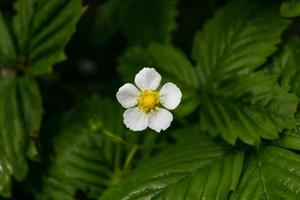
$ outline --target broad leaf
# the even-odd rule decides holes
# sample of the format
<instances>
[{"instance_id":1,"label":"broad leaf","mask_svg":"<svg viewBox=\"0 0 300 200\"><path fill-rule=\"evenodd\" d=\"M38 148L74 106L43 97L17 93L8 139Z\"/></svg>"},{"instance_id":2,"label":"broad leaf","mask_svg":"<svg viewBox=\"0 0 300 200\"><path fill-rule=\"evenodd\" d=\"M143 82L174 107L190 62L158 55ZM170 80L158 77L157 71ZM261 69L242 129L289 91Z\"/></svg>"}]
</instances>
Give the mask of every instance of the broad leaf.
<instances>
[{"instance_id":1,"label":"broad leaf","mask_svg":"<svg viewBox=\"0 0 300 200\"><path fill-rule=\"evenodd\" d=\"M143 199L156 200L160 199L169 200L202 199L226 199L228 194L236 187L242 167L243 159L243 152L234 150L229 146L215 142L211 139L198 133L199 137L194 137L178 144L162 153L158 156L143 163L124 180L118 185L109 189L104 194L100 199L103 200L110 200L114 199L123 200L133 200ZM183 135L191 131L197 131L197 129L186 129L180 133Z\"/></svg>"},{"instance_id":2,"label":"broad leaf","mask_svg":"<svg viewBox=\"0 0 300 200\"><path fill-rule=\"evenodd\" d=\"M298 200L300 197L300 181L299 183L300 175L300 156L294 153L284 149L276 147L266 147L258 152L252 157L250 162L244 172L238 187L237 191L232 194L231 199L234 200L256 200L279 199Z\"/></svg>"},{"instance_id":3,"label":"broad leaf","mask_svg":"<svg viewBox=\"0 0 300 200\"><path fill-rule=\"evenodd\" d=\"M277 145L282 147L291 149L296 150L300 150L300 127L297 127L297 128L289 130L284 131L282 137L277 140L276 139L273 143Z\"/></svg>"},{"instance_id":4,"label":"broad leaf","mask_svg":"<svg viewBox=\"0 0 300 200\"><path fill-rule=\"evenodd\" d=\"M14 67L13 65L16 61L16 54L15 49L11 36L11 34L8 28L4 18L1 12L0 13L0 55L0 68L3 68Z\"/></svg>"},{"instance_id":5,"label":"broad leaf","mask_svg":"<svg viewBox=\"0 0 300 200\"><path fill-rule=\"evenodd\" d=\"M139 45L147 45L149 42L154 41L162 43L169 43L171 40L171 32L175 29L176 25L175 21L176 9L175 7L177 0L166 0L162 1L158 0L128 0L125 2L118 0L111 0L101 7L96 22L97 27L95 36L100 37L109 38L115 31L120 30L128 40L130 44Z\"/></svg>"},{"instance_id":6,"label":"broad leaf","mask_svg":"<svg viewBox=\"0 0 300 200\"><path fill-rule=\"evenodd\" d=\"M37 131L40 125L41 114L41 103L39 93L35 81L26 76L22 79L18 79L14 77L0 77L0 93L2 97L0 101L1 114L0 115L0 138L1 136L0 145L0 165L1 169L0 176L0 193L4 196L10 196L10 186L12 181L12 177L19 181L25 178L27 171L26 153L27 151L30 158L34 158L37 152L32 140L28 136L33 134L29 133L33 130ZM30 121L31 123L26 123L27 127L25 127L25 123ZM35 102L34 106L31 102ZM34 115L35 119L32 118Z\"/></svg>"},{"instance_id":7,"label":"broad leaf","mask_svg":"<svg viewBox=\"0 0 300 200\"><path fill-rule=\"evenodd\" d=\"M279 55L275 56L273 64L269 68L272 75L276 75L278 78L278 82L284 87L295 94L299 97L300 97L300 50L299 52L300 46L300 41L299 37L294 37L285 45L283 50Z\"/></svg>"},{"instance_id":8,"label":"broad leaf","mask_svg":"<svg viewBox=\"0 0 300 200\"><path fill-rule=\"evenodd\" d=\"M65 59L65 55L63 50L71 35L75 31L75 26L84 10L81 5L81 0L38 0L40 1L32 0L19 0L16 5L16 7L18 14L14 19L14 29L19 41L19 46L25 60L24 64L30 67L30 72L35 75L49 73L53 64L54 64Z\"/></svg>"},{"instance_id":9,"label":"broad leaf","mask_svg":"<svg viewBox=\"0 0 300 200\"><path fill-rule=\"evenodd\" d=\"M278 55L274 56L274 60L272 64L268 67L270 74L271 74L277 77L279 84L288 90L300 97L300 54L299 50L300 46L300 41L299 37L294 37L285 45L282 51ZM279 145L279 146L296 150L300 150L299 114L297 110L296 117L298 122L298 126L296 128L283 131L282 137L274 141L274 144Z\"/></svg>"},{"instance_id":10,"label":"broad leaf","mask_svg":"<svg viewBox=\"0 0 300 200\"><path fill-rule=\"evenodd\" d=\"M300 1L298 0L288 0L290 1L286 1L281 4L281 6L280 11L282 16L287 17L295 17L300 16Z\"/></svg>"},{"instance_id":11,"label":"broad leaf","mask_svg":"<svg viewBox=\"0 0 300 200\"><path fill-rule=\"evenodd\" d=\"M203 130L208 132L212 135L216 135L220 134L227 142L234 144L239 137L243 142L253 145L260 142L260 137L271 139L277 138L279 132L286 128L293 128L296 124L293 116L296 110L297 98L284 89L279 87L275 78L263 72L253 72L266 62L267 58L277 49L276 46L280 41L280 35L290 22L281 18L278 13L278 5L275 3L259 1L233 1L217 12L216 16L204 26L204 30L196 35L193 51L193 57L197 62L197 68L199 77L201 81L201 110L200 119Z\"/></svg>"},{"instance_id":12,"label":"broad leaf","mask_svg":"<svg viewBox=\"0 0 300 200\"><path fill-rule=\"evenodd\" d=\"M237 75L248 74L259 67L266 62L268 56L276 51L276 46L280 41L280 36L284 29L289 25L289 21L281 18L278 12L278 5L275 3L260 1L259 0L251 1L242 0L240 1L233 1L218 11L212 20L208 21L205 25L203 30L196 35L193 50L193 57L197 62L197 69L201 78L203 85L218 85L229 78Z\"/></svg>"},{"instance_id":13,"label":"broad leaf","mask_svg":"<svg viewBox=\"0 0 300 200\"><path fill-rule=\"evenodd\" d=\"M132 82L136 74L144 67L154 67L163 77L163 81L171 81L180 87L183 92L183 101L178 108L178 114L185 115L190 113L198 106L199 102L196 96L196 90L199 86L198 79L194 68L188 59L182 51L171 46L167 45L161 45L153 43L146 48L134 47L128 50L125 54L120 60L120 66L119 70L124 80L128 82Z\"/></svg>"},{"instance_id":14,"label":"broad leaf","mask_svg":"<svg viewBox=\"0 0 300 200\"><path fill-rule=\"evenodd\" d=\"M242 76L223 86L221 90L218 94L205 94L202 96L200 117L200 121L202 129L209 132L212 135L216 135L221 134L224 139L228 142L234 144L237 138L239 138L244 142L252 145L260 143L260 137L268 139L273 139L278 138L278 133L282 131L285 128L295 128L296 122L294 115L296 111L298 100L295 95L289 93L278 86L276 78L268 76L267 73L261 72L246 76ZM213 130L217 130L217 132L213 132Z\"/></svg>"}]
</instances>

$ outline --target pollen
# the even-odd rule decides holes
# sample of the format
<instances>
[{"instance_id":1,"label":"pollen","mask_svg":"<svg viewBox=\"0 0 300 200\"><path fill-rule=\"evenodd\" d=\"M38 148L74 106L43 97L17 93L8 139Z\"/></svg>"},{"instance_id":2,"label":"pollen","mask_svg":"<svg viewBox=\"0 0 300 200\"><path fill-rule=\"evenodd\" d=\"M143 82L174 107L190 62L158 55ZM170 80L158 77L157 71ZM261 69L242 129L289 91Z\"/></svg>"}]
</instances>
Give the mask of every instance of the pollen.
<instances>
[{"instance_id":1,"label":"pollen","mask_svg":"<svg viewBox=\"0 0 300 200\"><path fill-rule=\"evenodd\" d=\"M156 110L155 109L159 103L159 96L158 92L157 92L153 90L144 90L146 91L142 91L138 99L138 107L144 111L146 113L148 113L154 110Z\"/></svg>"}]
</instances>

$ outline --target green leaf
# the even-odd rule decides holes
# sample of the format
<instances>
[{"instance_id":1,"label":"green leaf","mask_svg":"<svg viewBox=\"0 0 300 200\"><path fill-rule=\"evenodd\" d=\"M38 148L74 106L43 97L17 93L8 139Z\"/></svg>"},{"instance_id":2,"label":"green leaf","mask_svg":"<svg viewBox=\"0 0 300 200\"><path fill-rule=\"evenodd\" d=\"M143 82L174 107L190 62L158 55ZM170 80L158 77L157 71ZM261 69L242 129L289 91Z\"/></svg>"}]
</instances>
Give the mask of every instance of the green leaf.
<instances>
[{"instance_id":1,"label":"green leaf","mask_svg":"<svg viewBox=\"0 0 300 200\"><path fill-rule=\"evenodd\" d=\"M279 55L275 56L273 64L269 68L272 75L277 75L279 84L295 94L299 97L300 97L300 47L300 38L298 37L294 37L285 45L283 50Z\"/></svg>"},{"instance_id":2,"label":"green leaf","mask_svg":"<svg viewBox=\"0 0 300 200\"><path fill-rule=\"evenodd\" d=\"M0 78L0 93L2 97L0 101L0 110L2 111L0 117L0 129L1 145L0 152L1 150L0 159L1 169L0 190L1 194L6 197L10 195L11 178L12 174L17 180L22 180L25 176L27 172L27 164L24 155L25 142L26 136L22 127L22 121L21 114L19 108L17 94L17 82L16 78L12 77L6 78Z\"/></svg>"},{"instance_id":3,"label":"green leaf","mask_svg":"<svg viewBox=\"0 0 300 200\"><path fill-rule=\"evenodd\" d=\"M7 67L14 67L11 65L13 65L16 59L16 54L15 49L11 36L11 34L8 28L4 18L1 12L0 13L0 55L0 68Z\"/></svg>"},{"instance_id":4,"label":"green leaf","mask_svg":"<svg viewBox=\"0 0 300 200\"><path fill-rule=\"evenodd\" d=\"M277 77L279 84L283 87L300 97L300 75L299 77L300 70L299 66L300 60L300 37L294 37L286 43L282 51L278 55L274 56L273 62L268 69L271 74ZM299 126L295 127L297 128L286 130L284 131L282 137L274 141L273 143L279 146L296 150L300 150L300 141ZM299 118L299 112L296 113L296 118ZM298 123L299 125L299 119L297 119Z\"/></svg>"},{"instance_id":5,"label":"green leaf","mask_svg":"<svg viewBox=\"0 0 300 200\"><path fill-rule=\"evenodd\" d=\"M232 194L231 199L234 200L248 200L279 199L298 200L300 197L300 190L299 192L300 184L299 180L300 178L300 156L290 151L281 148L275 147L266 147L265 149L261 150L254 155L242 176L240 182L236 191Z\"/></svg>"},{"instance_id":6,"label":"green leaf","mask_svg":"<svg viewBox=\"0 0 300 200\"><path fill-rule=\"evenodd\" d=\"M169 45L160 45L156 43L152 43L146 48L138 47L134 47L130 49L121 57L119 70L123 78L127 82L131 82L134 80L134 76L144 67L154 67L158 72L162 74L163 81L170 81L174 83L179 86L182 91L183 95L183 101L178 108L179 109L177 113L182 115L186 115L194 111L199 103L196 96L196 90L199 86L198 79L194 68L188 59L181 50L178 49Z\"/></svg>"},{"instance_id":7,"label":"green leaf","mask_svg":"<svg viewBox=\"0 0 300 200\"><path fill-rule=\"evenodd\" d=\"M261 1L250 1L243 0L239 1L233 1L218 11L213 19L206 23L203 30L196 35L193 50L193 57L197 62L197 69L203 85L217 85L222 83L222 81L226 80L230 77L244 74L248 74L259 67L266 62L268 56L276 51L276 46L280 41L280 36L284 29L289 25L289 21L280 17L277 11L278 7L276 3L265 2Z\"/></svg>"},{"instance_id":8,"label":"green leaf","mask_svg":"<svg viewBox=\"0 0 300 200\"><path fill-rule=\"evenodd\" d=\"M32 78L28 76L24 76L18 79L19 85L20 98L24 119L24 125L28 136L27 140L28 140L27 156L31 159L35 159L39 157L38 152L36 145L37 145L38 137L42 119L43 111L42 104L42 100L40 95L38 86L35 80Z\"/></svg>"},{"instance_id":9,"label":"green leaf","mask_svg":"<svg viewBox=\"0 0 300 200\"><path fill-rule=\"evenodd\" d=\"M277 11L278 7L276 3L266 3L262 1L243 1L233 1L223 8L218 11L215 17L204 26L204 30L196 35L193 51L193 57L197 62L197 69L201 84L201 103L200 122L202 126L202 130L208 132L212 135L220 135L229 143L234 144L239 137L243 142L251 145L258 144L261 137L268 139L273 139L278 137L278 133L285 128L291 128L295 127L295 123L294 114L296 110L297 100L296 96L289 94L287 90L278 86L276 78L264 72L255 72L261 65L265 63L268 57L276 51L276 46L280 41L280 35L289 23L286 19L281 19Z\"/></svg>"},{"instance_id":10,"label":"green leaf","mask_svg":"<svg viewBox=\"0 0 300 200\"><path fill-rule=\"evenodd\" d=\"M289 130L287 130L283 132L283 136L277 140L274 140L273 143L274 144L284 148L287 148L295 150L300 150L300 127L297 127L297 128Z\"/></svg>"},{"instance_id":11,"label":"green leaf","mask_svg":"<svg viewBox=\"0 0 300 200\"><path fill-rule=\"evenodd\" d=\"M199 106L200 104L200 100L196 90L191 90L185 87L182 88L183 94L181 101L180 106L177 107L174 111L174 113L178 116L179 116L183 117L188 115L195 111Z\"/></svg>"},{"instance_id":12,"label":"green leaf","mask_svg":"<svg viewBox=\"0 0 300 200\"><path fill-rule=\"evenodd\" d=\"M51 72L52 65L65 59L65 55L63 51L66 44L75 30L75 26L84 11L81 5L81 0L54 0L50 1L44 0L37 1L31 0L19 0L16 6L18 14L14 19L14 28L19 40L19 44L21 51L26 59L26 63L30 68L30 72L35 75L45 74Z\"/></svg>"},{"instance_id":13,"label":"green leaf","mask_svg":"<svg viewBox=\"0 0 300 200\"><path fill-rule=\"evenodd\" d=\"M201 124L202 130L208 131L211 135L216 135L220 134L227 142L234 144L237 138L239 138L244 142L252 145L259 144L261 137L268 139L273 139L278 138L278 133L282 131L285 128L294 128L296 125L296 121L294 115L296 111L298 100L295 95L289 93L278 86L276 78L268 76L267 73L261 72L245 76L242 76L223 86L222 91L214 95L215 94L203 94L201 102L200 122ZM211 131L213 130L218 130L215 132Z\"/></svg>"},{"instance_id":14,"label":"green leaf","mask_svg":"<svg viewBox=\"0 0 300 200\"><path fill-rule=\"evenodd\" d=\"M143 163L118 185L107 190L100 199L105 200L117 199L121 200L142 199L156 200L161 199L168 200L201 199L226 199L231 190L235 190L242 168L243 158L243 152L235 150L225 144L220 144L205 136L198 134L193 134L198 136L182 142L160 154L158 156ZM186 129L180 133L183 135L191 131L197 131L197 129Z\"/></svg>"},{"instance_id":15,"label":"green leaf","mask_svg":"<svg viewBox=\"0 0 300 200\"><path fill-rule=\"evenodd\" d=\"M15 178L18 182L25 178L28 169L26 159L26 152L30 147L31 142L29 136L30 135L29 130L25 128L25 123L32 120L32 113L34 113L35 121L34 127L36 131L39 126L40 121L38 122L35 120L41 119L41 105L37 99L40 99L37 86L35 82L27 76L20 80L15 77L0 77L0 93L2 97L0 101L0 108L1 112L0 117L0 168L2 169L0 172L0 193L4 196L10 196L10 188L12 180L10 179ZM32 124L28 123L28 127L31 129L33 128ZM33 105L27 101L37 102ZM24 88L31 88L30 91Z\"/></svg>"},{"instance_id":16,"label":"green leaf","mask_svg":"<svg viewBox=\"0 0 300 200\"><path fill-rule=\"evenodd\" d=\"M300 16L300 1L298 0L289 0L291 1L286 1L281 4L280 12L282 16L287 17L295 17Z\"/></svg>"},{"instance_id":17,"label":"green leaf","mask_svg":"<svg viewBox=\"0 0 300 200\"><path fill-rule=\"evenodd\" d=\"M122 111L120 107L109 101L95 98L81 104L81 106L67 116L62 125L62 129L53 142L55 153L47 174L44 177L41 190L37 197L40 199L56 199L73 200L78 192L85 193L88 198L93 198L97 197L110 185L118 181L122 174L120 166L122 153L124 145L120 143L119 137L124 133L122 121Z\"/></svg>"},{"instance_id":18,"label":"green leaf","mask_svg":"<svg viewBox=\"0 0 300 200\"><path fill-rule=\"evenodd\" d=\"M22 103L23 111L24 113L25 123L27 127L27 131L29 132L31 136L36 136L38 131L39 131L41 123L41 117L43 112L42 105L42 100L40 95L38 86L35 80L28 76L24 76L20 78L19 79L19 84L20 96Z\"/></svg>"},{"instance_id":19,"label":"green leaf","mask_svg":"<svg viewBox=\"0 0 300 200\"><path fill-rule=\"evenodd\" d=\"M27 46L30 40L30 25L33 18L34 12L34 6L36 2L36 0L17 0L15 4L15 9L18 13L13 19L13 27L16 35L18 39L19 47L22 54L27 56L28 50Z\"/></svg>"},{"instance_id":20,"label":"green leaf","mask_svg":"<svg viewBox=\"0 0 300 200\"><path fill-rule=\"evenodd\" d=\"M145 0L141 1L137 0L128 0L125 2L118 0L111 0L99 8L99 15L96 20L96 24L97 26L95 32L97 37L102 37L107 38L111 37L113 33L120 29L128 40L130 44L137 45L147 45L149 42L154 41L162 43L170 43L171 39L171 34L176 26L175 20L176 12L176 4L177 0L167 0L163 1L157 0Z\"/></svg>"}]
</instances>

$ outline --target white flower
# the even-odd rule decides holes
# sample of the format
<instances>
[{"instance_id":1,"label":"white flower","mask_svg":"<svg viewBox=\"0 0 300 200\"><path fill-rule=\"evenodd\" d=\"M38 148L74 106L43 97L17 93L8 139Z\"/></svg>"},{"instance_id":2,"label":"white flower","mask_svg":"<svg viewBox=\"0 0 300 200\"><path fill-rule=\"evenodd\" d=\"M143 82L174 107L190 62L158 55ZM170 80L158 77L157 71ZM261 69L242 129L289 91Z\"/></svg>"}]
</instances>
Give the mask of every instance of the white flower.
<instances>
[{"instance_id":1,"label":"white flower","mask_svg":"<svg viewBox=\"0 0 300 200\"><path fill-rule=\"evenodd\" d=\"M159 73L153 68L143 68L135 77L135 83L137 87L133 84L127 83L121 87L118 91L116 95L118 101L123 107L127 109L123 115L124 119L124 123L126 127L134 131L140 131L144 130L148 127L158 132L162 130L166 130L170 125L173 119L173 116L169 110L175 109L179 104L181 100L182 94L179 88L174 84L170 82L166 83L161 87L160 91L157 91L161 81L161 77Z\"/></svg>"}]
</instances>

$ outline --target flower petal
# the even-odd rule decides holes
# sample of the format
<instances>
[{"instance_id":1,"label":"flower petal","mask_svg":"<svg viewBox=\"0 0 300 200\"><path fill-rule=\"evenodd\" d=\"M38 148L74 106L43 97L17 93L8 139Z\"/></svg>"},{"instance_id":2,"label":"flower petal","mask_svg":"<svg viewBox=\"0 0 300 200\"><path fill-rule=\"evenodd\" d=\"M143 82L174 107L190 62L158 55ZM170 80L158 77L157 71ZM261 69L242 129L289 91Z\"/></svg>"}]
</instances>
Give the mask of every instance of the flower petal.
<instances>
[{"instance_id":1,"label":"flower petal","mask_svg":"<svg viewBox=\"0 0 300 200\"><path fill-rule=\"evenodd\" d=\"M173 119L173 117L171 113L167 110L163 108L156 108L158 109L157 111L150 114L149 118L149 122L148 127L156 131L156 132L160 132L162 130L166 130L170 125Z\"/></svg>"},{"instance_id":2,"label":"flower petal","mask_svg":"<svg viewBox=\"0 0 300 200\"><path fill-rule=\"evenodd\" d=\"M124 119L124 123L126 126L128 128L133 131L141 131L147 128L148 124L148 115L146 114L142 111L136 107L135 108L131 108L126 110L123 115Z\"/></svg>"},{"instance_id":3,"label":"flower petal","mask_svg":"<svg viewBox=\"0 0 300 200\"><path fill-rule=\"evenodd\" d=\"M136 87L132 84L127 83L120 88L119 89L116 95L118 101L124 108L128 108L133 107L137 105L137 100L140 92L139 91Z\"/></svg>"},{"instance_id":4,"label":"flower petal","mask_svg":"<svg viewBox=\"0 0 300 200\"><path fill-rule=\"evenodd\" d=\"M160 103L166 108L170 110L172 110L176 108L179 104L181 101L182 94L179 88L174 84L170 82L169 82L165 84L164 84L161 89L160 92Z\"/></svg>"},{"instance_id":5,"label":"flower petal","mask_svg":"<svg viewBox=\"0 0 300 200\"><path fill-rule=\"evenodd\" d=\"M160 74L153 68L143 68L135 77L135 83L141 90L150 89L156 90L160 84L161 78Z\"/></svg>"}]
</instances>

